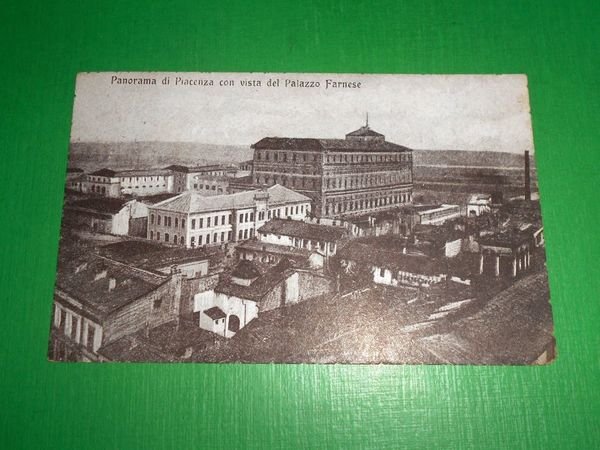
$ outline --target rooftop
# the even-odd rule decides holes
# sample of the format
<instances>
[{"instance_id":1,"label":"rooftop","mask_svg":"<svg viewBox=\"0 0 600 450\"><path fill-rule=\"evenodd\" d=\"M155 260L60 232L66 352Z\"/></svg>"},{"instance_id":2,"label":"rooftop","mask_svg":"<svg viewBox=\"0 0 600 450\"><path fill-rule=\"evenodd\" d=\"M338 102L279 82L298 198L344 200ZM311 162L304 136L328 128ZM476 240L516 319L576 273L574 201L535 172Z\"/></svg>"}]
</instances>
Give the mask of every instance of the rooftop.
<instances>
[{"instance_id":1,"label":"rooftop","mask_svg":"<svg viewBox=\"0 0 600 450\"><path fill-rule=\"evenodd\" d=\"M265 295L279 283L284 280L292 267L292 263L288 260L284 258L276 266L272 267L253 262L253 266L260 272L260 276L248 286L240 285L232 282L229 276L223 276L214 290L219 293L259 302Z\"/></svg>"},{"instance_id":2,"label":"rooftop","mask_svg":"<svg viewBox=\"0 0 600 450\"><path fill-rule=\"evenodd\" d=\"M266 137L255 143L251 147L259 150L263 149L284 150L309 151L361 151L386 152L408 152L412 150L406 147L385 141L383 135L374 131L367 127L361 127L361 128L346 135L346 139L295 138L283 137ZM353 137L373 137L378 139L368 140L363 140L353 139Z\"/></svg>"},{"instance_id":3,"label":"rooftop","mask_svg":"<svg viewBox=\"0 0 600 450\"><path fill-rule=\"evenodd\" d=\"M104 168L103 168L96 171L90 173L90 175L106 177L114 177L116 173L115 171L110 169Z\"/></svg>"},{"instance_id":4,"label":"rooftop","mask_svg":"<svg viewBox=\"0 0 600 450\"><path fill-rule=\"evenodd\" d=\"M243 241L237 245L236 249L241 250L256 251L280 254L293 257L307 257L312 253L307 249L289 246L279 245L253 239L251 240Z\"/></svg>"},{"instance_id":5,"label":"rooftop","mask_svg":"<svg viewBox=\"0 0 600 450\"><path fill-rule=\"evenodd\" d=\"M218 306L214 306L214 307L208 309L203 312L206 315L213 320L216 320L221 319L227 317L227 314L220 308Z\"/></svg>"},{"instance_id":6,"label":"rooftop","mask_svg":"<svg viewBox=\"0 0 600 450\"><path fill-rule=\"evenodd\" d=\"M149 169L139 169L121 170L117 171L115 176L120 177L129 177L152 176L163 176L172 175L172 171L167 169L153 168Z\"/></svg>"},{"instance_id":7,"label":"rooftop","mask_svg":"<svg viewBox=\"0 0 600 450\"><path fill-rule=\"evenodd\" d=\"M443 245L447 242L456 240L463 237L464 233L453 228L452 224L435 226L437 225L417 224L414 227L413 232L417 240L431 242L431 243Z\"/></svg>"},{"instance_id":8,"label":"rooftop","mask_svg":"<svg viewBox=\"0 0 600 450\"><path fill-rule=\"evenodd\" d=\"M151 241L131 240L108 244L98 248L99 254L108 258L138 267L150 270L155 270L173 265L196 261L209 260L210 256L204 249L200 248L189 249L180 247L168 247Z\"/></svg>"},{"instance_id":9,"label":"rooftop","mask_svg":"<svg viewBox=\"0 0 600 450\"><path fill-rule=\"evenodd\" d=\"M177 321L172 321L149 330L147 336L143 330L116 340L99 349L98 353L113 361L141 362L156 361L175 361L185 359L187 348L195 352L200 352L207 348L225 340L225 338L211 332L202 329L195 323L181 319Z\"/></svg>"},{"instance_id":10,"label":"rooftop","mask_svg":"<svg viewBox=\"0 0 600 450\"><path fill-rule=\"evenodd\" d=\"M57 271L57 288L90 307L92 312L102 317L109 314L123 306L151 292L167 281L167 277L145 273L130 267L115 263L90 253L84 257L66 261L60 261Z\"/></svg>"},{"instance_id":11,"label":"rooftop","mask_svg":"<svg viewBox=\"0 0 600 450\"><path fill-rule=\"evenodd\" d=\"M310 202L310 198L277 184L263 191L259 190L248 191L244 191L236 193L211 196L203 196L197 192L187 191L173 198L155 204L154 207L161 210L189 213L196 213L238 209L253 207L255 204L255 194L263 192L268 193L268 205L276 205L303 202Z\"/></svg>"},{"instance_id":12,"label":"rooftop","mask_svg":"<svg viewBox=\"0 0 600 450\"><path fill-rule=\"evenodd\" d=\"M172 174L172 171L168 169L153 168L147 169L136 169L114 170L106 168L103 168L90 173L90 175L108 177L125 177L148 176L168 175Z\"/></svg>"},{"instance_id":13,"label":"rooftop","mask_svg":"<svg viewBox=\"0 0 600 450\"><path fill-rule=\"evenodd\" d=\"M443 205L425 206L426 205L421 206L417 206L415 207L417 214L422 215L420 214L425 214L444 211L447 210L455 209L455 208L459 207L459 205L447 204L441 204Z\"/></svg>"},{"instance_id":14,"label":"rooftop","mask_svg":"<svg viewBox=\"0 0 600 450\"><path fill-rule=\"evenodd\" d=\"M491 234L481 236L479 240L480 245L492 246L506 248L513 248L531 240L533 236L531 232L518 229L506 229L499 232L494 232Z\"/></svg>"},{"instance_id":15,"label":"rooftop","mask_svg":"<svg viewBox=\"0 0 600 450\"><path fill-rule=\"evenodd\" d=\"M384 135L373 130L367 125L360 127L359 129L349 133L345 136L349 137L373 137L384 138Z\"/></svg>"},{"instance_id":16,"label":"rooftop","mask_svg":"<svg viewBox=\"0 0 600 450\"><path fill-rule=\"evenodd\" d=\"M67 205L67 208L85 209L101 213L114 214L118 213L130 199L100 197L93 197L75 201Z\"/></svg>"},{"instance_id":17,"label":"rooftop","mask_svg":"<svg viewBox=\"0 0 600 450\"><path fill-rule=\"evenodd\" d=\"M253 262L244 259L239 262L234 269L231 274L233 277L245 279L253 279L259 277L261 273Z\"/></svg>"},{"instance_id":18,"label":"rooftop","mask_svg":"<svg viewBox=\"0 0 600 450\"><path fill-rule=\"evenodd\" d=\"M272 219L257 230L262 234L274 234L321 241L334 242L342 238L345 234L345 230L339 227L315 224L289 219Z\"/></svg>"},{"instance_id":19,"label":"rooftop","mask_svg":"<svg viewBox=\"0 0 600 450\"><path fill-rule=\"evenodd\" d=\"M357 240L353 240L339 250L337 254L341 258L361 263L367 266L373 266L412 273L427 275L436 275L446 272L446 265L441 261L427 256L404 254L400 252L389 251L381 248L377 248L372 245L368 245Z\"/></svg>"},{"instance_id":20,"label":"rooftop","mask_svg":"<svg viewBox=\"0 0 600 450\"><path fill-rule=\"evenodd\" d=\"M546 271L543 271L518 281L492 298L477 312L456 322L448 332L424 339L427 346L431 348L441 362L463 364L531 364L545 351L554 348L553 328Z\"/></svg>"},{"instance_id":21,"label":"rooftop","mask_svg":"<svg viewBox=\"0 0 600 450\"><path fill-rule=\"evenodd\" d=\"M224 165L217 164L213 165L193 166L174 165L170 165L164 169L167 170L185 173L206 172L217 170L226 170L231 168Z\"/></svg>"}]
</instances>

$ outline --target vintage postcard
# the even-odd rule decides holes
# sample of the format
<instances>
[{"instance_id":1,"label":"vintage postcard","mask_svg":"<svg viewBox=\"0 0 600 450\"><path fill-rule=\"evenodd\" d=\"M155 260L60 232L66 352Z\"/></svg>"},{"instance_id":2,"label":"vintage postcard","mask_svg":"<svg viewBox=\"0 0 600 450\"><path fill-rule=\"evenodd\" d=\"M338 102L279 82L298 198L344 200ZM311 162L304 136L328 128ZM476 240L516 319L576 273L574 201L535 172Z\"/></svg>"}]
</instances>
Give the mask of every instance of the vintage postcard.
<instances>
[{"instance_id":1,"label":"vintage postcard","mask_svg":"<svg viewBox=\"0 0 600 450\"><path fill-rule=\"evenodd\" d=\"M51 361L421 364L546 364L556 357L527 82L525 75L385 75L246 73L82 73L77 77L56 282L48 354Z\"/></svg>"}]
</instances>

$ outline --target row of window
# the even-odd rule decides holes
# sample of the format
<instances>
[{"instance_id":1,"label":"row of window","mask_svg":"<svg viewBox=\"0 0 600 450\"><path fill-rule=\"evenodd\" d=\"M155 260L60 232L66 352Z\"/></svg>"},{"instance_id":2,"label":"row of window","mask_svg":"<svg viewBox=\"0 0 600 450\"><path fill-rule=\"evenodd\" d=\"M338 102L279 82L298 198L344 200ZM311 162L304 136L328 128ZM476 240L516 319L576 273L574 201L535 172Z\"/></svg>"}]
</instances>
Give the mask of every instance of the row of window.
<instances>
[{"instance_id":1,"label":"row of window","mask_svg":"<svg viewBox=\"0 0 600 450\"><path fill-rule=\"evenodd\" d=\"M405 203L410 201L410 194L398 194L384 197L359 200L352 200L337 202L327 202L325 210L325 215L340 213L351 211L357 211L389 205Z\"/></svg>"},{"instance_id":2,"label":"row of window","mask_svg":"<svg viewBox=\"0 0 600 450\"><path fill-rule=\"evenodd\" d=\"M340 177L330 178L325 177L325 182L326 188L357 188L396 183L407 183L411 181L410 173L407 172L382 175L363 175L344 178ZM300 176L290 177L279 175L256 175L254 181L258 184L280 184L287 187L296 188L315 189L319 184L319 180Z\"/></svg>"},{"instance_id":3,"label":"row of window","mask_svg":"<svg viewBox=\"0 0 600 450\"><path fill-rule=\"evenodd\" d=\"M269 185L274 184L279 184L283 186L295 188L314 189L319 185L319 179L300 177L290 177L278 175L268 176L270 175L256 175L254 181L258 184L265 184Z\"/></svg>"},{"instance_id":4,"label":"row of window","mask_svg":"<svg viewBox=\"0 0 600 450\"><path fill-rule=\"evenodd\" d=\"M197 240L195 236L190 237L190 246L193 247L205 245L215 244L227 242L232 240L232 231L228 231L226 235L225 232L217 233L212 233L212 242L211 239L211 234L197 236ZM240 229L238 232L238 240L245 240L250 239L254 237L255 231L253 227L249 229Z\"/></svg>"},{"instance_id":5,"label":"row of window","mask_svg":"<svg viewBox=\"0 0 600 450\"><path fill-rule=\"evenodd\" d=\"M92 185L91 187L91 191L95 193L99 193L104 194L106 193L106 188L103 186Z\"/></svg>"},{"instance_id":6,"label":"row of window","mask_svg":"<svg viewBox=\"0 0 600 450\"><path fill-rule=\"evenodd\" d=\"M406 183L410 182L410 174L407 172L403 173L397 173L382 175L368 175L354 176L346 178L337 177L332 179L326 178L326 187L335 189L338 188L361 188L380 185Z\"/></svg>"},{"instance_id":7,"label":"row of window","mask_svg":"<svg viewBox=\"0 0 600 450\"><path fill-rule=\"evenodd\" d=\"M327 243L322 241L314 241L309 239L297 238L293 238L293 243L294 247L301 248L322 250L323 251L327 251ZM329 252L332 253L334 252L335 245L333 242L329 242ZM279 238L281 236L276 236Z\"/></svg>"},{"instance_id":8,"label":"row of window","mask_svg":"<svg viewBox=\"0 0 600 450\"><path fill-rule=\"evenodd\" d=\"M150 216L150 224L153 225L155 224L155 218L156 220L156 224L160 226L161 225L166 227L170 227L179 228L177 227L185 228L186 221L183 217L180 221L178 217L155 215L153 212Z\"/></svg>"},{"instance_id":9,"label":"row of window","mask_svg":"<svg viewBox=\"0 0 600 450\"><path fill-rule=\"evenodd\" d=\"M166 186L164 183L162 186L158 184L156 185L142 185L141 188L145 189L146 188L166 188ZM132 185L123 185L122 188L125 189L139 189L140 187L139 185L134 186Z\"/></svg>"},{"instance_id":10,"label":"row of window","mask_svg":"<svg viewBox=\"0 0 600 450\"><path fill-rule=\"evenodd\" d=\"M197 190L210 190L215 191L218 193L222 193L224 192L223 187L219 186L218 188L216 185L204 185L196 183L193 183L193 188Z\"/></svg>"},{"instance_id":11,"label":"row of window","mask_svg":"<svg viewBox=\"0 0 600 450\"><path fill-rule=\"evenodd\" d=\"M391 153L389 154L377 154L373 155L359 154L337 154L324 156L326 163L348 163L371 162L407 162L411 160L411 153ZM256 151L256 161L265 161L288 162L288 160L292 162L315 162L319 160L318 155L313 153L309 154L305 153L292 153L277 151Z\"/></svg>"},{"instance_id":12,"label":"row of window","mask_svg":"<svg viewBox=\"0 0 600 450\"><path fill-rule=\"evenodd\" d=\"M232 214L224 214L204 218L190 219L190 228L193 230L197 229L210 228L211 226L228 225L232 223ZM150 213L150 224L153 225L155 224L161 226L185 229L185 219L179 219L178 217L164 216L158 214ZM296 206L283 207L268 211L268 219L275 217L303 214L308 211L308 205L294 205ZM238 217L238 222L243 223L254 222L255 217L254 212L248 212L244 213L240 213ZM265 220L265 211L258 211L258 220Z\"/></svg>"},{"instance_id":13,"label":"row of window","mask_svg":"<svg viewBox=\"0 0 600 450\"><path fill-rule=\"evenodd\" d=\"M446 208L442 210L438 211L422 213L420 215L422 220L423 219L433 219L437 218L446 217L447 215L456 214L460 214L460 208L461 207L457 206L456 207Z\"/></svg>"},{"instance_id":14,"label":"row of window","mask_svg":"<svg viewBox=\"0 0 600 450\"><path fill-rule=\"evenodd\" d=\"M150 181L164 181L165 176L153 176L143 177L139 176L141 177L120 177L120 181L122 182L126 181L130 183L135 182L145 181L143 182Z\"/></svg>"},{"instance_id":15,"label":"row of window","mask_svg":"<svg viewBox=\"0 0 600 450\"><path fill-rule=\"evenodd\" d=\"M172 236L168 233L164 233L162 236L163 241L166 243L170 243L174 244L185 245L185 237L183 236L178 237L176 234ZM150 240L154 240L156 236L156 241L161 241L161 233L156 231L156 235L151 229L150 234Z\"/></svg>"},{"instance_id":16,"label":"row of window","mask_svg":"<svg viewBox=\"0 0 600 450\"><path fill-rule=\"evenodd\" d=\"M258 151L256 153L256 159L259 161L263 160L268 161L272 160L277 161L288 162L288 153L286 152ZM318 154L313 154L301 153L303 154L292 153L289 158L291 162L307 162L311 161L314 162L318 160Z\"/></svg>"}]
</instances>

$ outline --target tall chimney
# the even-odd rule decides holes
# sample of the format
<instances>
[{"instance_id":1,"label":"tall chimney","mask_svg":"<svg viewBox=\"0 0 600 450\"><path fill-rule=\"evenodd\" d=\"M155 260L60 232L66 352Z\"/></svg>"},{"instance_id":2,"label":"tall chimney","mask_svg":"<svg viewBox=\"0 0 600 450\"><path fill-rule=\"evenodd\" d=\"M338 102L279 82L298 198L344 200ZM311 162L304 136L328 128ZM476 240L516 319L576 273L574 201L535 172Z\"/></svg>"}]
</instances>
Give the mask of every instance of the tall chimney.
<instances>
[{"instance_id":1,"label":"tall chimney","mask_svg":"<svg viewBox=\"0 0 600 450\"><path fill-rule=\"evenodd\" d=\"M531 201L531 196L530 175L530 168L529 151L525 150L525 184L524 188L525 188L524 196L526 201Z\"/></svg>"}]
</instances>

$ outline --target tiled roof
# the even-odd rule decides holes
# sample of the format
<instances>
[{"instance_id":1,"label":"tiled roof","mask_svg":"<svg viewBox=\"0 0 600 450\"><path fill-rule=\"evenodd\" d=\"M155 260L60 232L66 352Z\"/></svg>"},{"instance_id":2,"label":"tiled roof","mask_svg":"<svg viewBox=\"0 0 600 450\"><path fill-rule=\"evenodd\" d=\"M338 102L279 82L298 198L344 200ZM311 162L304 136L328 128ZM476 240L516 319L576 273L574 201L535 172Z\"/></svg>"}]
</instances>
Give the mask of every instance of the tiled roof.
<instances>
[{"instance_id":1,"label":"tiled roof","mask_svg":"<svg viewBox=\"0 0 600 450\"><path fill-rule=\"evenodd\" d=\"M307 249L274 244L256 240L250 240L239 243L235 249L242 250L273 253L295 257L309 257L312 252Z\"/></svg>"},{"instance_id":2,"label":"tiled roof","mask_svg":"<svg viewBox=\"0 0 600 450\"><path fill-rule=\"evenodd\" d=\"M67 261L60 261L57 272L57 288L85 304L90 306L95 313L102 315L109 314L119 308L151 292L167 281L167 277L149 274L121 264L113 263L103 258L91 254L81 258Z\"/></svg>"},{"instance_id":3,"label":"tiled roof","mask_svg":"<svg viewBox=\"0 0 600 450\"><path fill-rule=\"evenodd\" d=\"M150 176L164 176L171 175L173 171L166 169L158 169L143 169L121 170L117 171L115 176L120 177L129 177Z\"/></svg>"},{"instance_id":4,"label":"tiled roof","mask_svg":"<svg viewBox=\"0 0 600 450\"><path fill-rule=\"evenodd\" d=\"M203 310L204 314L211 318L212 320L216 320L224 318L227 316L224 311L220 308L216 306L213 307L204 311Z\"/></svg>"},{"instance_id":5,"label":"tiled roof","mask_svg":"<svg viewBox=\"0 0 600 450\"><path fill-rule=\"evenodd\" d=\"M95 197L76 201L67 205L67 209L73 208L90 210L101 213L116 214L121 210L130 199L109 198L103 197Z\"/></svg>"},{"instance_id":6,"label":"tiled roof","mask_svg":"<svg viewBox=\"0 0 600 450\"><path fill-rule=\"evenodd\" d=\"M104 168L90 173L90 175L106 177L114 177L116 173L116 172L110 169Z\"/></svg>"},{"instance_id":7,"label":"tiled roof","mask_svg":"<svg viewBox=\"0 0 600 450\"><path fill-rule=\"evenodd\" d=\"M200 248L189 249L180 247L170 247L164 246L156 242L148 241L133 240L129 241L121 241L99 247L98 251L102 256L149 270L157 270L168 266L209 260L210 256L204 249Z\"/></svg>"},{"instance_id":8,"label":"tiled roof","mask_svg":"<svg viewBox=\"0 0 600 450\"><path fill-rule=\"evenodd\" d=\"M354 261L369 266L381 267L389 269L403 271L416 274L429 275L437 275L446 272L445 265L439 260L424 256L411 255L388 251L358 242L354 241L350 241L347 245L340 249L337 253L340 258Z\"/></svg>"},{"instance_id":9,"label":"tiled roof","mask_svg":"<svg viewBox=\"0 0 600 450\"><path fill-rule=\"evenodd\" d=\"M161 210L189 213L196 213L248 208L254 206L255 202L254 198L257 193L264 192L257 190L252 191L245 191L232 194L227 194L212 196L202 196L201 194L191 191L185 192L173 198L155 204L154 207ZM277 184L266 189L266 192L270 195L268 201L269 205L277 205L289 203L310 202L310 198Z\"/></svg>"},{"instance_id":10,"label":"tiled roof","mask_svg":"<svg viewBox=\"0 0 600 450\"><path fill-rule=\"evenodd\" d=\"M519 280L490 299L475 313L455 322L451 330L443 334L432 336L433 340L428 340L427 344L445 363L458 364L531 364L546 350L554 349L553 325L546 271L542 271Z\"/></svg>"},{"instance_id":11,"label":"tiled roof","mask_svg":"<svg viewBox=\"0 0 600 450\"><path fill-rule=\"evenodd\" d=\"M409 148L382 140L372 141L362 141L350 139L327 139L305 138L271 137L266 137L251 146L259 150L263 149L282 150L313 151L362 151L385 152L402 152L411 151Z\"/></svg>"},{"instance_id":12,"label":"tiled roof","mask_svg":"<svg viewBox=\"0 0 600 450\"><path fill-rule=\"evenodd\" d=\"M251 279L259 277L261 274L260 272L251 261L245 260L241 260L237 265L233 271L232 274L233 277L245 279Z\"/></svg>"},{"instance_id":13,"label":"tiled roof","mask_svg":"<svg viewBox=\"0 0 600 450\"><path fill-rule=\"evenodd\" d=\"M516 229L509 230L506 230L489 235L481 236L479 240L480 245L484 245L505 248L513 248L532 240L533 236L533 231L523 231Z\"/></svg>"},{"instance_id":14,"label":"tiled roof","mask_svg":"<svg viewBox=\"0 0 600 450\"><path fill-rule=\"evenodd\" d=\"M223 277L214 290L217 292L236 297L256 301L260 301L269 292L289 275L292 265L288 259L284 258L275 266L264 269L264 273L249 286L245 286L234 283L227 277Z\"/></svg>"},{"instance_id":15,"label":"tiled roof","mask_svg":"<svg viewBox=\"0 0 600 450\"><path fill-rule=\"evenodd\" d=\"M214 345L215 341L226 340L223 337L198 327L198 323L180 319L165 323L149 330L142 330L111 342L99 349L98 353L112 361L142 362L155 361L178 361L184 359L187 349L201 352L204 348Z\"/></svg>"},{"instance_id":16,"label":"tiled roof","mask_svg":"<svg viewBox=\"0 0 600 450\"><path fill-rule=\"evenodd\" d=\"M275 234L279 235L310 239L321 241L334 242L342 238L345 234L345 230L338 227L308 223L300 221L287 219L273 219L257 230L262 234Z\"/></svg>"},{"instance_id":17,"label":"tiled roof","mask_svg":"<svg viewBox=\"0 0 600 450\"><path fill-rule=\"evenodd\" d=\"M222 165L216 165L194 166L172 165L169 166L164 169L174 171L185 173L200 172L206 172L216 170L225 170L229 167Z\"/></svg>"}]
</instances>

